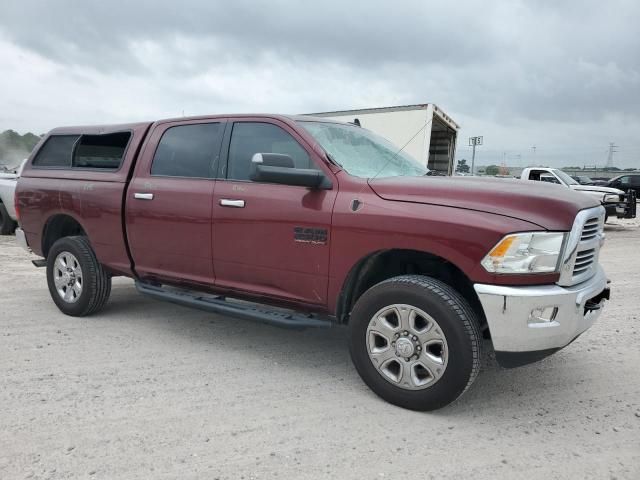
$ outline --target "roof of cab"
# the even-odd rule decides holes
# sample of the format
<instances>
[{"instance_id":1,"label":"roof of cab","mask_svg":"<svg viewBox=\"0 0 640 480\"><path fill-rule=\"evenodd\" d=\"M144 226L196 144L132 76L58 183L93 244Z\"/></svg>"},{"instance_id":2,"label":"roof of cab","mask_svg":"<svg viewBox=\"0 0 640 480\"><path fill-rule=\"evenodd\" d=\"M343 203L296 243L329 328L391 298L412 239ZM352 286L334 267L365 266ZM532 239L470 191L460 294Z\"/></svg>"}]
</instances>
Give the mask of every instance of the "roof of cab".
<instances>
[{"instance_id":1,"label":"roof of cab","mask_svg":"<svg viewBox=\"0 0 640 480\"><path fill-rule=\"evenodd\" d=\"M158 124L181 121L206 120L210 120L224 118L268 118L275 119L287 122L306 121L314 121L328 123L346 123L325 118L303 115L294 115L276 114L260 113L258 114L246 113L241 114L222 114L204 115L184 117L177 117L161 119L151 122L143 122L116 124L96 125L82 125L58 127L51 130L48 135L73 134L101 134L132 130L145 129L154 124Z\"/></svg>"}]
</instances>

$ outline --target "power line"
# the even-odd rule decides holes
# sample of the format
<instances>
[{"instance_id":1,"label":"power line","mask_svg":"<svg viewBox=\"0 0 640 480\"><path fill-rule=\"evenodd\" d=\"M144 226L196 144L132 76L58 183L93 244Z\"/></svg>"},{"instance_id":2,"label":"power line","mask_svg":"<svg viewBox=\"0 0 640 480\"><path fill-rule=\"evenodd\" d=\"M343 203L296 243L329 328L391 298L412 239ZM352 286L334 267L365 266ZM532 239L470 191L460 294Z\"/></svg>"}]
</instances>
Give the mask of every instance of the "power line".
<instances>
[{"instance_id":1,"label":"power line","mask_svg":"<svg viewBox=\"0 0 640 480\"><path fill-rule=\"evenodd\" d=\"M618 151L615 149L619 147L612 142L610 143L609 144L609 148L607 162L606 166L610 168L614 166L613 163L613 154Z\"/></svg>"}]
</instances>

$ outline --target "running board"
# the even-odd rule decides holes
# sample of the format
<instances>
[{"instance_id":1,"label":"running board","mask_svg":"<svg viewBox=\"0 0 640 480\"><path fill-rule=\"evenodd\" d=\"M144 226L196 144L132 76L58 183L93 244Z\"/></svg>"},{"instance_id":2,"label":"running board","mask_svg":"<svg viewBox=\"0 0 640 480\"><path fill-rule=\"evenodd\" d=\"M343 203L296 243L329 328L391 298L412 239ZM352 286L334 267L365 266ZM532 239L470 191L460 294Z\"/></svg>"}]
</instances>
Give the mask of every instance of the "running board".
<instances>
[{"instance_id":1,"label":"running board","mask_svg":"<svg viewBox=\"0 0 640 480\"><path fill-rule=\"evenodd\" d=\"M173 303L216 313L259 322L279 327L291 329L318 328L328 328L332 326L332 322L327 318L322 318L312 314L302 314L290 311L280 310L270 310L265 306L253 303L232 301L227 300L223 297L203 294L198 292L176 289L169 289L141 282L135 282L137 290L141 293L155 298Z\"/></svg>"},{"instance_id":2,"label":"running board","mask_svg":"<svg viewBox=\"0 0 640 480\"><path fill-rule=\"evenodd\" d=\"M48 266L47 265L47 260L45 259L39 259L35 260L32 260L32 264L36 267L40 267L39 268Z\"/></svg>"}]
</instances>

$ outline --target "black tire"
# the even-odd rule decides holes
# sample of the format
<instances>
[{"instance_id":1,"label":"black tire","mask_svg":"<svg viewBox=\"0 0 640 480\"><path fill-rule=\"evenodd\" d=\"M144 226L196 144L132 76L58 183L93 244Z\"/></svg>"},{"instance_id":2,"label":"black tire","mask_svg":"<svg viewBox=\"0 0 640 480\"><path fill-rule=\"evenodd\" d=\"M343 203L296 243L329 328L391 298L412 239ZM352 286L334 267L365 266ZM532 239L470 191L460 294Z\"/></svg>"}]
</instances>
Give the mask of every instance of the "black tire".
<instances>
[{"instance_id":1,"label":"black tire","mask_svg":"<svg viewBox=\"0 0 640 480\"><path fill-rule=\"evenodd\" d=\"M4 204L0 202L0 235L9 235L13 234L16 228L16 223L9 215Z\"/></svg>"},{"instance_id":2,"label":"black tire","mask_svg":"<svg viewBox=\"0 0 640 480\"><path fill-rule=\"evenodd\" d=\"M351 314L349 324L349 343L352 360L358 372L366 384L378 395L392 404L412 410L425 411L438 409L454 401L469 388L479 373L481 357L482 337L476 315L466 300L454 289L441 281L421 275L403 275L386 280L372 287L359 298ZM408 390L399 386L384 378L382 373L375 367L369 355L367 338L369 322L382 309L393 304L403 304L413 306L431 316L437 323L446 340L447 348L447 362L442 376L431 385L417 390Z\"/></svg>"},{"instance_id":3,"label":"black tire","mask_svg":"<svg viewBox=\"0 0 640 480\"><path fill-rule=\"evenodd\" d=\"M83 236L63 237L54 243L47 255L47 281L51 297L59 309L64 313L71 316L87 316L101 309L109 298L111 290L111 279L97 259L87 238ZM64 252L68 252L77 259L82 275L82 286L81 293L71 302L67 301L59 294L54 280L56 259Z\"/></svg>"}]
</instances>

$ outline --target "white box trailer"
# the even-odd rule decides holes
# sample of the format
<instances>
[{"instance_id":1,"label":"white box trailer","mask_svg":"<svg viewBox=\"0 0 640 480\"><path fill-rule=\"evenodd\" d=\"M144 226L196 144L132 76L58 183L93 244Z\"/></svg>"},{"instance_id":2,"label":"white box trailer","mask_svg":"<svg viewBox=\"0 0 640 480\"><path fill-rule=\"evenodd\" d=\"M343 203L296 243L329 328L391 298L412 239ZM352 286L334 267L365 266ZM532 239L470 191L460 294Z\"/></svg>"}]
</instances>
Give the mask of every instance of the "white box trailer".
<instances>
[{"instance_id":1,"label":"white box trailer","mask_svg":"<svg viewBox=\"0 0 640 480\"><path fill-rule=\"evenodd\" d=\"M421 161L430 169L446 175L451 175L453 171L457 133L460 126L454 121L435 104L411 105L314 113L309 115L358 124L386 138L415 158Z\"/></svg>"}]
</instances>

